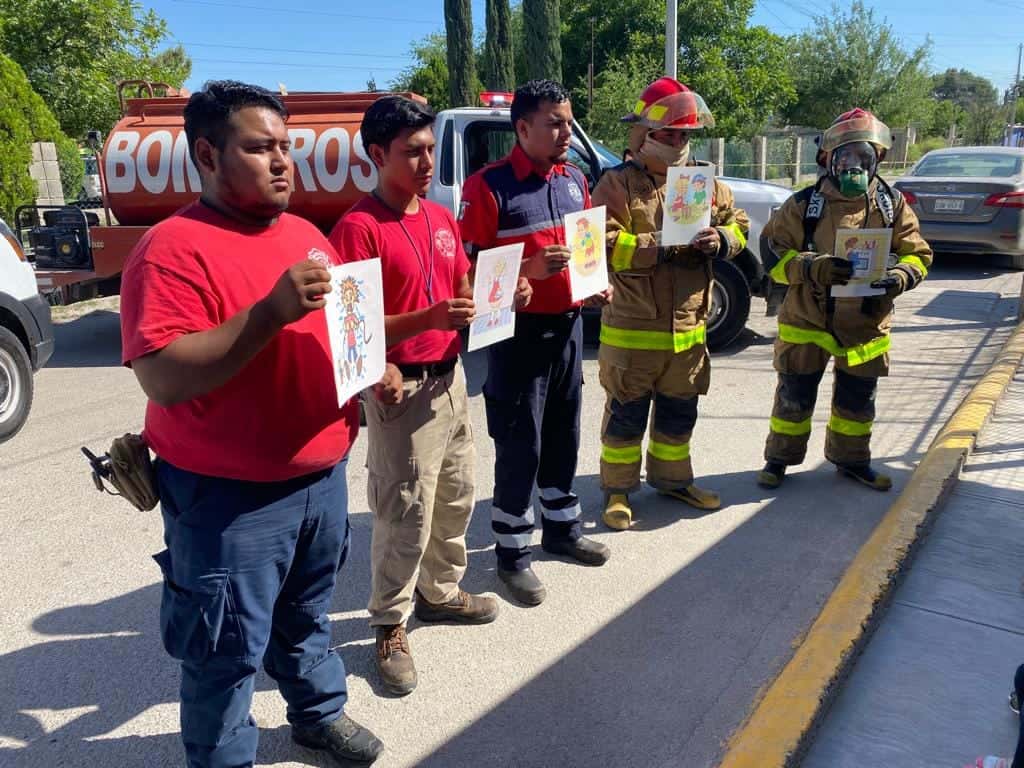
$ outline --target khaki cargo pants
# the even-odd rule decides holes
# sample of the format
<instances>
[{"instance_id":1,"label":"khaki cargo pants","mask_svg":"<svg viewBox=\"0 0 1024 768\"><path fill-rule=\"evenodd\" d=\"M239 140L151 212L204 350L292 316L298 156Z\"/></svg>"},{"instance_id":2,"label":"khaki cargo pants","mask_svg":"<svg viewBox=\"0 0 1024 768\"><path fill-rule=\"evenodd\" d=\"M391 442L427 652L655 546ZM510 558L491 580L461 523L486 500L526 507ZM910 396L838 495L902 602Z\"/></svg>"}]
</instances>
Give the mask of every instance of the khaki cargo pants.
<instances>
[{"instance_id":1,"label":"khaki cargo pants","mask_svg":"<svg viewBox=\"0 0 1024 768\"><path fill-rule=\"evenodd\" d=\"M432 603L443 603L455 597L467 564L465 536L474 504L475 455L464 372L460 361L445 377L405 378L403 402L386 406L370 394L366 398L366 413L369 436L368 467L368 502L374 517L371 553L371 595L368 607L372 627L405 623L411 611L414 589Z\"/></svg>"}]
</instances>

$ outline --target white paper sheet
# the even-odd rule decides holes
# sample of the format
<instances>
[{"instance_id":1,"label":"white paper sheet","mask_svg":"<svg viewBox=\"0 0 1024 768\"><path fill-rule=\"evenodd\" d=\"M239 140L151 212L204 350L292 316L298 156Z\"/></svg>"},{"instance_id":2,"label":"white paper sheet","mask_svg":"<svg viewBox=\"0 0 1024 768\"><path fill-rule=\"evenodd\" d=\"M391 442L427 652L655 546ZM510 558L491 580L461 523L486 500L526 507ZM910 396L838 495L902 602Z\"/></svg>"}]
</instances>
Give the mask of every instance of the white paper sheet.
<instances>
[{"instance_id":1,"label":"white paper sheet","mask_svg":"<svg viewBox=\"0 0 1024 768\"><path fill-rule=\"evenodd\" d=\"M711 218L711 205L714 189L715 167L704 165L698 166L676 166L668 168L666 193L664 206L661 245L688 245L699 231L710 226Z\"/></svg>"},{"instance_id":2,"label":"white paper sheet","mask_svg":"<svg viewBox=\"0 0 1024 768\"><path fill-rule=\"evenodd\" d=\"M841 229L837 231L834 254L854 263L853 278L844 286L833 286L830 293L834 297L859 297L884 294L884 289L871 287L870 283L881 279L885 276L891 245L892 231L888 229Z\"/></svg>"},{"instance_id":3,"label":"white paper sheet","mask_svg":"<svg viewBox=\"0 0 1024 768\"><path fill-rule=\"evenodd\" d=\"M608 277L606 253L606 206L599 207L565 215L565 241L571 252L569 264L571 291L573 301L580 301L608 289Z\"/></svg>"},{"instance_id":4,"label":"white paper sheet","mask_svg":"<svg viewBox=\"0 0 1024 768\"><path fill-rule=\"evenodd\" d=\"M476 318L470 327L467 351L473 351L511 337L514 333L515 325L514 297L524 249L524 245L520 243L481 251L477 255L473 294L476 311Z\"/></svg>"},{"instance_id":5,"label":"white paper sheet","mask_svg":"<svg viewBox=\"0 0 1024 768\"><path fill-rule=\"evenodd\" d=\"M343 405L358 392L378 382L383 375L386 363L386 354L381 263L379 259L368 259L330 268L333 291L328 295L325 308L332 354L335 380L339 406Z\"/></svg>"}]
</instances>

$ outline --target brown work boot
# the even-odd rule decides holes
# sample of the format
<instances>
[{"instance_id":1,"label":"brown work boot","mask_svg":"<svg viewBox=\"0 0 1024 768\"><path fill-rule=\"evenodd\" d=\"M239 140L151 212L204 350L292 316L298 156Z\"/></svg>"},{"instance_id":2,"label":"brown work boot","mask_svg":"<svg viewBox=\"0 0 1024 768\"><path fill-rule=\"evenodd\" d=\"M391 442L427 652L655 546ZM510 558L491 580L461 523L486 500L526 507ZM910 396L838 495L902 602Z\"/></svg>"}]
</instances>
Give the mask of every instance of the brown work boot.
<instances>
[{"instance_id":1,"label":"brown work boot","mask_svg":"<svg viewBox=\"0 0 1024 768\"><path fill-rule=\"evenodd\" d=\"M383 685L392 694L402 696L411 693L417 685L417 675L404 623L376 627L376 665Z\"/></svg>"},{"instance_id":2,"label":"brown work boot","mask_svg":"<svg viewBox=\"0 0 1024 768\"><path fill-rule=\"evenodd\" d=\"M498 604L494 598L471 594L459 588L457 595L447 602L438 604L427 601L417 589L414 612L418 620L426 622L446 622L468 624L486 624L494 621L498 614Z\"/></svg>"},{"instance_id":3,"label":"brown work boot","mask_svg":"<svg viewBox=\"0 0 1024 768\"><path fill-rule=\"evenodd\" d=\"M720 496L715 492L704 489L692 483L687 488L668 490L659 490L659 494L685 502L692 507L702 510L718 510L721 506Z\"/></svg>"}]
</instances>

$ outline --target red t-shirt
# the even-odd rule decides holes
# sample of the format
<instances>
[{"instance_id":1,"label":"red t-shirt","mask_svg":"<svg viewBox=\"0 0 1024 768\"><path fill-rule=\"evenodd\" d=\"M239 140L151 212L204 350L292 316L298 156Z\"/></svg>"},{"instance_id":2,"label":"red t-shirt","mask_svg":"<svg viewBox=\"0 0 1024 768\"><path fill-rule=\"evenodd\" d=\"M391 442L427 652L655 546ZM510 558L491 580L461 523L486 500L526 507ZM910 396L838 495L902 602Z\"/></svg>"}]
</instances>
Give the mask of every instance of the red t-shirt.
<instances>
[{"instance_id":1,"label":"red t-shirt","mask_svg":"<svg viewBox=\"0 0 1024 768\"><path fill-rule=\"evenodd\" d=\"M345 457L358 432L358 406L354 400L338 408L326 321L323 312L315 311L283 329L237 376L223 386L190 401L167 407L148 402L144 438L157 455L177 467L204 475L248 481L281 481L329 468ZM246 227L196 202L150 229L130 254L122 276L121 317L124 364L161 349L182 336L215 328L267 295L287 268L308 258L338 263L337 255L321 233L307 220L285 213L269 228Z\"/></svg>"},{"instance_id":2,"label":"red t-shirt","mask_svg":"<svg viewBox=\"0 0 1024 768\"><path fill-rule=\"evenodd\" d=\"M517 143L508 156L482 169L468 178L463 186L459 224L464 242L482 250L509 244L524 243L524 260L549 245L565 244L563 215L591 208L591 202L586 178L578 168L569 163L555 165L542 175ZM565 313L583 304L573 301L568 269L542 280L530 280L533 291L531 302L521 312L545 314Z\"/></svg>"},{"instance_id":3,"label":"red t-shirt","mask_svg":"<svg viewBox=\"0 0 1024 768\"><path fill-rule=\"evenodd\" d=\"M348 262L380 257L382 265L385 315L399 315L426 308L440 301L457 297L457 290L471 266L462 246L458 226L449 210L426 199L420 199L420 211L400 216L373 196L368 196L355 205L335 226L328 238L344 262ZM388 348L387 359L396 364L436 363L454 358L461 351L461 339L457 331L428 330Z\"/></svg>"}]
</instances>

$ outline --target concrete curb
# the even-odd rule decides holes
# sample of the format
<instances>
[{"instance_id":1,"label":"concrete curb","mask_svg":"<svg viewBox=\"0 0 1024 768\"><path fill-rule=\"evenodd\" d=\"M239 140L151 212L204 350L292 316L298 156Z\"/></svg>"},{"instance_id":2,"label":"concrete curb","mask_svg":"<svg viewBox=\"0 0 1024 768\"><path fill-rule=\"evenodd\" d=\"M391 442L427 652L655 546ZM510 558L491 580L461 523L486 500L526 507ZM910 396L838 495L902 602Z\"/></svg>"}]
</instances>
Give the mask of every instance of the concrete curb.
<instances>
[{"instance_id":1,"label":"concrete curb","mask_svg":"<svg viewBox=\"0 0 1024 768\"><path fill-rule=\"evenodd\" d=\"M972 389L936 437L903 490L856 556L788 664L755 704L746 721L733 736L719 768L789 768L796 765L808 747L814 731L884 612L891 594L910 561L917 544L949 492L955 487L961 470L976 443L977 437L1013 378L1024 357L1024 321L1015 330L988 371Z\"/></svg>"}]
</instances>

